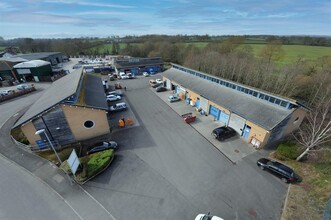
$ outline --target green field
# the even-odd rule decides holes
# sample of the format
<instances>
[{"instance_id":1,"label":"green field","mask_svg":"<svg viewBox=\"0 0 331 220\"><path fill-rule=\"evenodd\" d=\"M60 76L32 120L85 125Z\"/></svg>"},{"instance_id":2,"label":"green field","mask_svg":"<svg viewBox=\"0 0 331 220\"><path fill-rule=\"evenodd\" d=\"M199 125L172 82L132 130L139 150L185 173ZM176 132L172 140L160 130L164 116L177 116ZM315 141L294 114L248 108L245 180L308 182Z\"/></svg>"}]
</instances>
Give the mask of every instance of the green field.
<instances>
[{"instance_id":1,"label":"green field","mask_svg":"<svg viewBox=\"0 0 331 220\"><path fill-rule=\"evenodd\" d=\"M282 47L285 52L285 57L278 63L285 64L296 62L300 58L306 60L316 60L321 57L326 56L331 56L331 47L314 46L296 45L283 45ZM245 45L251 46L256 57L264 46L265 48L265 40L257 38L253 38L245 40ZM112 53L112 44L104 44L104 45L97 47L92 48L88 51L92 52L98 49L100 55L107 52L107 50ZM194 42L190 43L178 43L183 44L187 46L192 45L198 48L204 48L209 42ZM126 48L126 44L120 42L120 49ZM141 45L138 43L133 43L130 45L137 45Z\"/></svg>"},{"instance_id":2,"label":"green field","mask_svg":"<svg viewBox=\"0 0 331 220\"><path fill-rule=\"evenodd\" d=\"M285 53L285 57L279 62L284 63L291 63L297 61L300 57L304 59L305 60L315 60L321 57L326 56L331 56L331 47L312 46L296 45L283 45L282 48L284 49ZM261 50L265 45L257 44L250 44L250 45L253 49L255 56L259 56L258 55Z\"/></svg>"}]
</instances>

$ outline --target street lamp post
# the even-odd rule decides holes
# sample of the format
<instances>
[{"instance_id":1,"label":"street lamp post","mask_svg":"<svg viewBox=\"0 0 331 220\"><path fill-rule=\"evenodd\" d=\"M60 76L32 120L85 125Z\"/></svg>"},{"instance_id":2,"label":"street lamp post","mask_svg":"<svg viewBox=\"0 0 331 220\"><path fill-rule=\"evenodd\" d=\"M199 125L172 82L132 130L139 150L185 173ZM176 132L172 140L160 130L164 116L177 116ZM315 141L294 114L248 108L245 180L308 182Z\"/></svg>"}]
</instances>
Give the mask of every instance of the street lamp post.
<instances>
[{"instance_id":1,"label":"street lamp post","mask_svg":"<svg viewBox=\"0 0 331 220\"><path fill-rule=\"evenodd\" d=\"M50 140L46 132L45 133L45 129L39 129L41 130L37 130L35 133L35 135L39 135L43 133L44 133L49 143L57 158L60 163L61 166L62 162L62 161L59 156L54 147L54 146ZM65 170L65 173L67 177L68 178L71 185L72 185L72 181L67 172Z\"/></svg>"},{"instance_id":2,"label":"street lamp post","mask_svg":"<svg viewBox=\"0 0 331 220\"><path fill-rule=\"evenodd\" d=\"M62 162L54 147L47 134L45 131L45 129L41 129L35 132L36 135L40 135L40 134L44 133L49 143L57 158L61 165L62 163Z\"/></svg>"}]
</instances>

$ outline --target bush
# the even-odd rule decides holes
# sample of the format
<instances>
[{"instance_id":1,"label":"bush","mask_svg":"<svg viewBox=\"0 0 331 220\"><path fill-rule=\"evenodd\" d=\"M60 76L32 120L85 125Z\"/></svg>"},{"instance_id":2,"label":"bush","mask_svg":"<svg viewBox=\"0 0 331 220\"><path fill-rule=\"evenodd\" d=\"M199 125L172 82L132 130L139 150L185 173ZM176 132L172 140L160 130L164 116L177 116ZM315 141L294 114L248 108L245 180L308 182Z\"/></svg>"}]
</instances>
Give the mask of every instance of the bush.
<instances>
[{"instance_id":1,"label":"bush","mask_svg":"<svg viewBox=\"0 0 331 220\"><path fill-rule=\"evenodd\" d=\"M276 152L280 155L285 157L289 159L295 160L302 152L302 150L300 150L298 146L295 142L288 141L283 143L278 146Z\"/></svg>"},{"instance_id":2,"label":"bush","mask_svg":"<svg viewBox=\"0 0 331 220\"><path fill-rule=\"evenodd\" d=\"M86 174L88 178L94 175L99 172L107 166L113 154L113 150L111 149L109 150L103 151L93 154L90 155L90 159L86 164L85 168L86 170Z\"/></svg>"}]
</instances>

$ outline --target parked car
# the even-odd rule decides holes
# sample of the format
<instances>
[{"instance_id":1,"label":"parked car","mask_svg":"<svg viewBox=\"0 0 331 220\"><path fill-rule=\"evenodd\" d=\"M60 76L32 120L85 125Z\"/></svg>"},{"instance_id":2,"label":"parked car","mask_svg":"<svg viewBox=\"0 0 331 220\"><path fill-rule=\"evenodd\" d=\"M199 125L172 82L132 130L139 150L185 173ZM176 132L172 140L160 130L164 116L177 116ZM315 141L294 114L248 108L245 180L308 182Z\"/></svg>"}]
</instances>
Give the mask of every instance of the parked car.
<instances>
[{"instance_id":1,"label":"parked car","mask_svg":"<svg viewBox=\"0 0 331 220\"><path fill-rule=\"evenodd\" d=\"M108 92L107 95L110 95L121 96L122 98L123 94L121 90L116 90L114 91Z\"/></svg>"},{"instance_id":2,"label":"parked car","mask_svg":"<svg viewBox=\"0 0 331 220\"><path fill-rule=\"evenodd\" d=\"M302 178L298 175L295 173L293 169L279 162L275 161L266 158L262 158L257 161L257 166L261 168L263 170L267 170L271 173L279 177L283 182L290 183L301 182L302 180Z\"/></svg>"},{"instance_id":3,"label":"parked car","mask_svg":"<svg viewBox=\"0 0 331 220\"><path fill-rule=\"evenodd\" d=\"M180 98L178 96L174 95L168 97L169 102L173 102L180 101Z\"/></svg>"},{"instance_id":4,"label":"parked car","mask_svg":"<svg viewBox=\"0 0 331 220\"><path fill-rule=\"evenodd\" d=\"M143 72L143 76L147 77L151 75L150 74L146 72Z\"/></svg>"},{"instance_id":5,"label":"parked car","mask_svg":"<svg viewBox=\"0 0 331 220\"><path fill-rule=\"evenodd\" d=\"M87 155L88 155L98 152L109 149L115 149L113 150L117 149L118 144L114 141L107 141L109 142L104 142L96 143L91 149L87 151Z\"/></svg>"},{"instance_id":6,"label":"parked car","mask_svg":"<svg viewBox=\"0 0 331 220\"><path fill-rule=\"evenodd\" d=\"M167 91L167 88L162 86L157 87L155 90L157 91L155 92L160 92Z\"/></svg>"},{"instance_id":7,"label":"parked car","mask_svg":"<svg viewBox=\"0 0 331 220\"><path fill-rule=\"evenodd\" d=\"M21 90L33 88L29 85L27 84L19 84L21 85L17 85L17 90Z\"/></svg>"},{"instance_id":8,"label":"parked car","mask_svg":"<svg viewBox=\"0 0 331 220\"><path fill-rule=\"evenodd\" d=\"M234 129L230 127L223 126L221 127L215 128L212 132L212 136L214 136L217 140L222 141L226 139L230 138L236 135L236 131Z\"/></svg>"},{"instance_id":9,"label":"parked car","mask_svg":"<svg viewBox=\"0 0 331 220\"><path fill-rule=\"evenodd\" d=\"M156 79L156 81L155 79L156 83L161 84L164 82L160 79Z\"/></svg>"},{"instance_id":10,"label":"parked car","mask_svg":"<svg viewBox=\"0 0 331 220\"><path fill-rule=\"evenodd\" d=\"M156 88L153 86L157 85L156 81L152 79L150 80L149 81L149 85L154 88Z\"/></svg>"},{"instance_id":11,"label":"parked car","mask_svg":"<svg viewBox=\"0 0 331 220\"><path fill-rule=\"evenodd\" d=\"M112 95L107 95L107 101L116 101L122 99L122 97L120 96L115 95L111 94Z\"/></svg>"},{"instance_id":12,"label":"parked car","mask_svg":"<svg viewBox=\"0 0 331 220\"><path fill-rule=\"evenodd\" d=\"M114 105L110 106L109 110L110 112L123 111L127 109L126 103L122 102L123 103L117 103Z\"/></svg>"},{"instance_id":13,"label":"parked car","mask_svg":"<svg viewBox=\"0 0 331 220\"><path fill-rule=\"evenodd\" d=\"M128 79L133 79L135 77L130 73L127 74Z\"/></svg>"},{"instance_id":14,"label":"parked car","mask_svg":"<svg viewBox=\"0 0 331 220\"><path fill-rule=\"evenodd\" d=\"M120 79L129 79L129 75L128 77L124 72L120 72Z\"/></svg>"},{"instance_id":15,"label":"parked car","mask_svg":"<svg viewBox=\"0 0 331 220\"><path fill-rule=\"evenodd\" d=\"M195 219L196 220L223 220L222 218L215 216L210 215L210 213L206 214L198 214Z\"/></svg>"},{"instance_id":16,"label":"parked car","mask_svg":"<svg viewBox=\"0 0 331 220\"><path fill-rule=\"evenodd\" d=\"M14 90L8 89L7 90L3 90L2 89L1 94L5 96L14 94L16 92Z\"/></svg>"}]
</instances>

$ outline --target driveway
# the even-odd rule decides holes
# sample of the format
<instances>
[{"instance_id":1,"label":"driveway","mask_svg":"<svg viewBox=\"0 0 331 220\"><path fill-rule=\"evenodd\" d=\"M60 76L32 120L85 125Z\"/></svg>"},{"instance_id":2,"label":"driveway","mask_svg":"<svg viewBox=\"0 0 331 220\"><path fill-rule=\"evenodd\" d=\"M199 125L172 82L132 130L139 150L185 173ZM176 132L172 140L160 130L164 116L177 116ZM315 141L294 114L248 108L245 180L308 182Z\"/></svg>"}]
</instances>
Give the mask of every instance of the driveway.
<instances>
[{"instance_id":1,"label":"driveway","mask_svg":"<svg viewBox=\"0 0 331 220\"><path fill-rule=\"evenodd\" d=\"M126 100L139 125L122 130L118 130L112 134L112 138L119 143L119 149L112 165L101 175L86 184L84 188L100 202L116 219L194 219L197 214L210 212L225 219L279 219L282 205L288 186L273 176L259 170L255 161L263 155L263 151L258 151L247 156L234 165L217 149L196 130L189 125L181 121L177 113L164 102L149 88L148 83L149 78L138 77L137 79L120 81L127 87Z\"/></svg>"}]
</instances>

